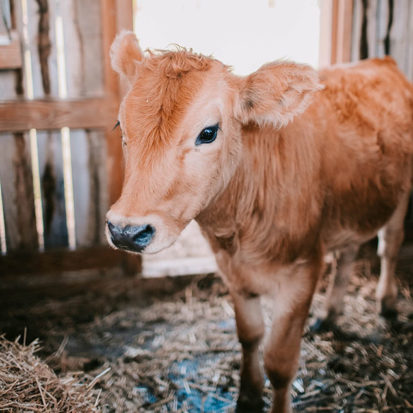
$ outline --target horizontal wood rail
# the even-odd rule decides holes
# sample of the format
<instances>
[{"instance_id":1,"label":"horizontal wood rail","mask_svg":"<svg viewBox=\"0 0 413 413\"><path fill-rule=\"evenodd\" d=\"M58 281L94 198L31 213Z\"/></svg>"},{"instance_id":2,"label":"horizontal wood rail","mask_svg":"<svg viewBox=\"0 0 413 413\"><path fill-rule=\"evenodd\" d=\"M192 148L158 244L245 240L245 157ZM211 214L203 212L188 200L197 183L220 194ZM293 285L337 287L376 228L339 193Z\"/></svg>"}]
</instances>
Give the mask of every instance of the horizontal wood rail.
<instances>
[{"instance_id":1,"label":"horizontal wood rail","mask_svg":"<svg viewBox=\"0 0 413 413\"><path fill-rule=\"evenodd\" d=\"M76 128L82 129L103 128L107 129L113 127L116 122L116 117L118 100L109 98L86 98L79 100L57 100L47 99L27 101L22 100L4 101L0 101L0 131L14 132L15 131L23 131L31 129L47 130L52 129L59 129L63 127Z\"/></svg>"},{"instance_id":2,"label":"horizontal wood rail","mask_svg":"<svg viewBox=\"0 0 413 413\"><path fill-rule=\"evenodd\" d=\"M0 256L0 276L20 274L37 274L58 273L68 271L75 271L87 269L99 269L112 268L119 265L123 268L123 272L128 275L135 275L141 272L141 261L139 256L134 255L130 255L124 252L112 249L106 246L96 246L72 251L65 249L44 252L40 253L35 251L21 252L11 252L4 256Z\"/></svg>"}]
</instances>

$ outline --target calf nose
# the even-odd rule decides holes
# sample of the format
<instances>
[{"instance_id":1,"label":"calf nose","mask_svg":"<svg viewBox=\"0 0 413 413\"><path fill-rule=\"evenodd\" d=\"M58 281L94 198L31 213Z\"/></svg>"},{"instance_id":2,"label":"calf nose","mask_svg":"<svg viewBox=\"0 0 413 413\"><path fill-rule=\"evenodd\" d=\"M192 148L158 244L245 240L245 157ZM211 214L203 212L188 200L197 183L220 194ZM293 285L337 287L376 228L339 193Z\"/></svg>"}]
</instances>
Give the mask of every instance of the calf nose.
<instances>
[{"instance_id":1,"label":"calf nose","mask_svg":"<svg viewBox=\"0 0 413 413\"><path fill-rule=\"evenodd\" d=\"M141 252L151 241L155 232L155 228L149 224L145 225L137 226L132 226L128 225L124 227L120 227L115 225L108 221L107 223L109 231L111 235L111 239L114 245L119 248L133 251L137 252Z\"/></svg>"}]
</instances>

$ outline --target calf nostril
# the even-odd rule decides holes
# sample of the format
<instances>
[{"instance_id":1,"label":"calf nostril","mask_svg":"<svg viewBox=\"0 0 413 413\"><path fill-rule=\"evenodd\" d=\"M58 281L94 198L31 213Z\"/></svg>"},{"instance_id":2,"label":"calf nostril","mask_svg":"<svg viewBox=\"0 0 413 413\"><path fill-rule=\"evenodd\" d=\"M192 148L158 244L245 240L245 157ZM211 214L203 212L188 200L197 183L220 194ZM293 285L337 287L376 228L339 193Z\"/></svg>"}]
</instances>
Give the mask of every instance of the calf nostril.
<instances>
[{"instance_id":1,"label":"calf nostril","mask_svg":"<svg viewBox=\"0 0 413 413\"><path fill-rule=\"evenodd\" d=\"M144 247L149 244L155 232L155 230L152 226L148 224L149 225L144 225L139 227L135 227L135 232L132 237L133 241L141 247Z\"/></svg>"},{"instance_id":2,"label":"calf nostril","mask_svg":"<svg viewBox=\"0 0 413 413\"><path fill-rule=\"evenodd\" d=\"M109 221L107 221L108 228L112 236L112 237L116 238L120 236L122 233L122 229L114 225Z\"/></svg>"}]
</instances>

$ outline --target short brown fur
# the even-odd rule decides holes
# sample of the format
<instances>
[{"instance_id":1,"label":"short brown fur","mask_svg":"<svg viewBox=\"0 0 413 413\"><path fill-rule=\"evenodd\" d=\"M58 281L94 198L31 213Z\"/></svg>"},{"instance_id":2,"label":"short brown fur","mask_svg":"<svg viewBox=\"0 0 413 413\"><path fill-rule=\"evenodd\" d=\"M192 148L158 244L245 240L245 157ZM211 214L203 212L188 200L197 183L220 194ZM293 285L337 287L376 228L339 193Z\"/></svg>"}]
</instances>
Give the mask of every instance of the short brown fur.
<instances>
[{"instance_id":1,"label":"short brown fur","mask_svg":"<svg viewBox=\"0 0 413 413\"><path fill-rule=\"evenodd\" d=\"M263 381L257 353L263 329L259 300L261 294L271 294L274 298L274 323L265 352L265 368L274 388L273 412L286 412L290 410L289 387L297 367L301 334L326 252L335 250L352 251L347 257L353 257L356 247L384 228L385 240L381 253L386 267L380 286L379 301L392 306L395 300L394 265L402 238L402 220L411 185L413 144L413 88L390 58L369 60L356 65L326 69L317 74L309 66L278 62L266 65L248 77L238 77L218 61L181 50L145 56L136 65L136 71L128 69L131 88L121 107L120 120L126 143L126 175L121 197L108 214L108 219L120 225L154 225L157 233L144 252L156 252L172 243L191 219L196 219L214 251L219 268L230 289L234 302L238 332L243 349L243 363L238 408L250 411L259 407ZM220 127L216 140L210 144L195 146L195 138L202 129L215 123ZM126 61L121 44L133 34L122 34L113 50L115 61ZM333 303L328 309L331 320L340 303ZM342 270L336 284L340 285L343 275Z\"/></svg>"}]
</instances>

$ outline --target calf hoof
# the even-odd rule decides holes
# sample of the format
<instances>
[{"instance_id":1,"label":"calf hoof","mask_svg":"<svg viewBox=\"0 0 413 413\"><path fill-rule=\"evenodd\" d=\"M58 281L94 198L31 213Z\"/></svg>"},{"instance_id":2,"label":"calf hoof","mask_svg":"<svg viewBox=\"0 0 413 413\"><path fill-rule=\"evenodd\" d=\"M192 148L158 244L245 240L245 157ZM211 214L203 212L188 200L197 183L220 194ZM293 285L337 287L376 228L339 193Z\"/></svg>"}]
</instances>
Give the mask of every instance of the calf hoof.
<instances>
[{"instance_id":1,"label":"calf hoof","mask_svg":"<svg viewBox=\"0 0 413 413\"><path fill-rule=\"evenodd\" d=\"M328 318L317 318L315 322L309 328L311 332L316 333L320 333L334 330L334 325L332 321Z\"/></svg>"},{"instance_id":2,"label":"calf hoof","mask_svg":"<svg viewBox=\"0 0 413 413\"><path fill-rule=\"evenodd\" d=\"M393 319L397 318L398 312L395 308L384 308L382 307L379 314L383 317L387 319Z\"/></svg>"},{"instance_id":3,"label":"calf hoof","mask_svg":"<svg viewBox=\"0 0 413 413\"><path fill-rule=\"evenodd\" d=\"M398 312L396 308L395 309L394 301L393 299L389 300L384 299L380 302L378 310L379 314L379 315L387 319L393 319L397 318Z\"/></svg>"},{"instance_id":4,"label":"calf hoof","mask_svg":"<svg viewBox=\"0 0 413 413\"><path fill-rule=\"evenodd\" d=\"M264 404L262 399L261 396L259 397L248 395L240 395L238 399L236 408L235 412L238 413L261 413L263 410Z\"/></svg>"}]
</instances>

